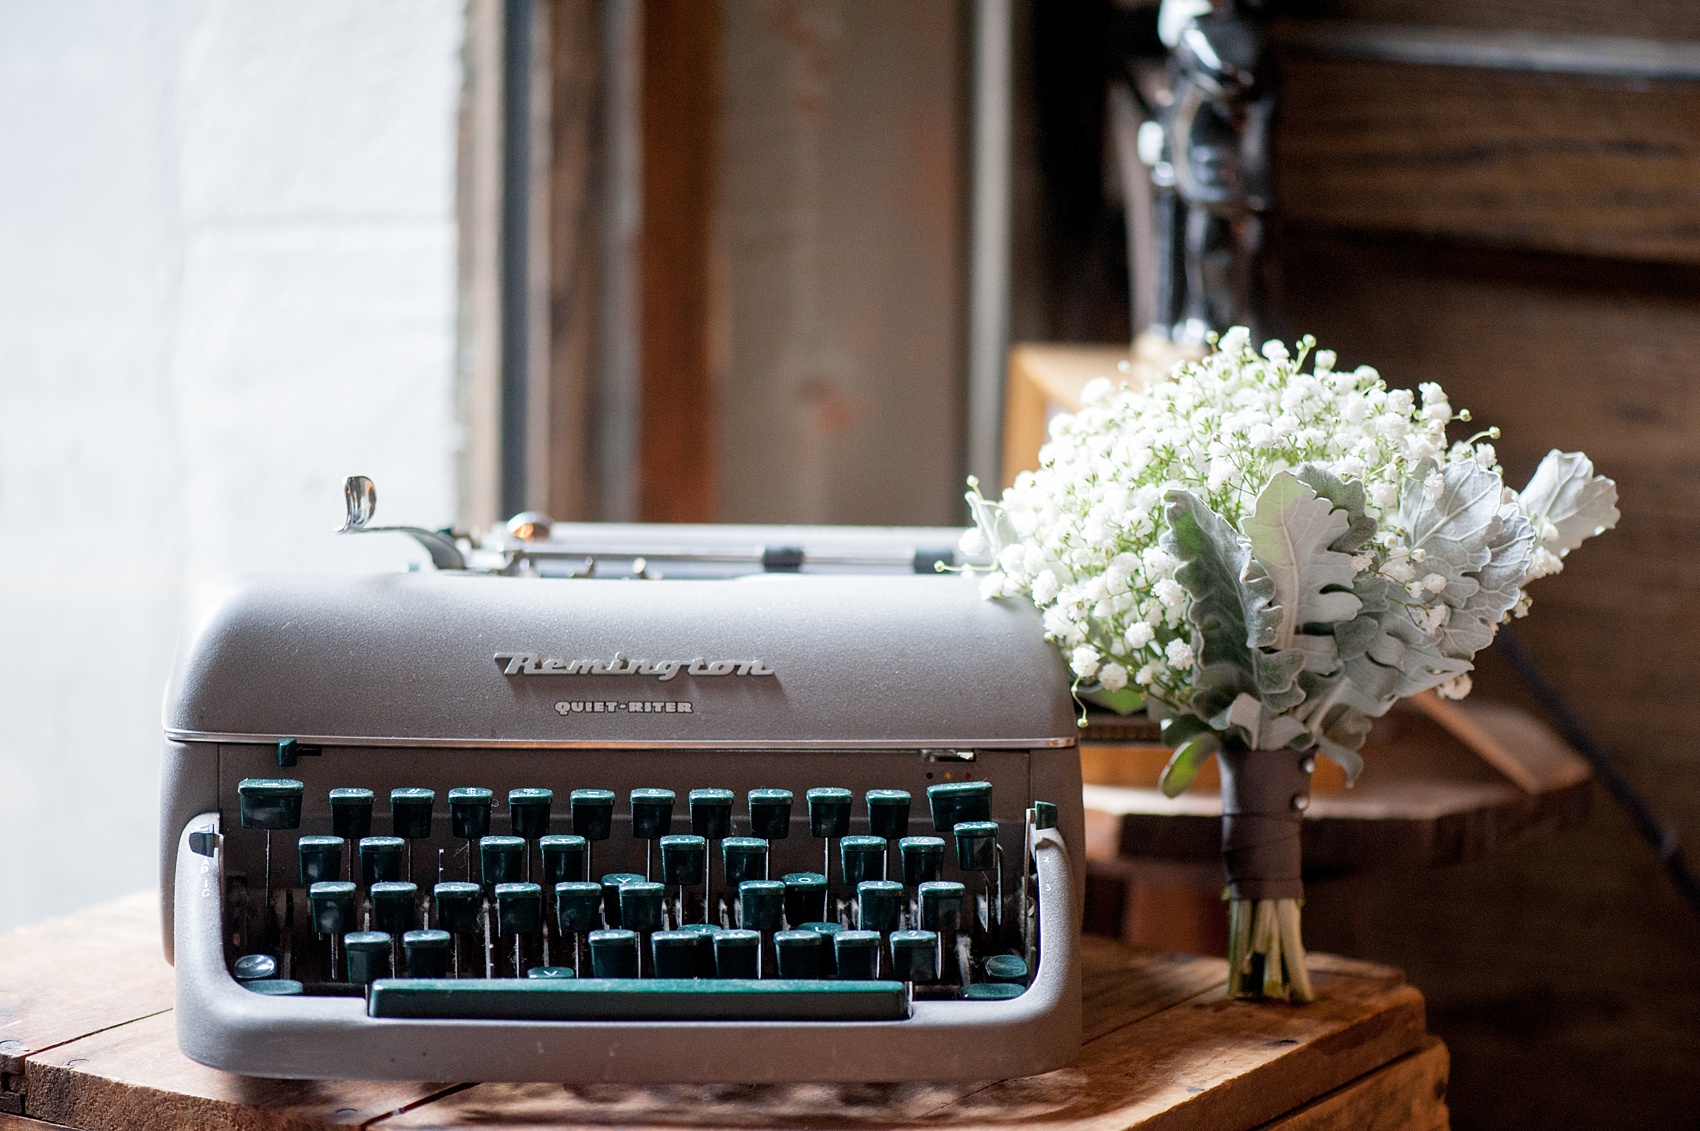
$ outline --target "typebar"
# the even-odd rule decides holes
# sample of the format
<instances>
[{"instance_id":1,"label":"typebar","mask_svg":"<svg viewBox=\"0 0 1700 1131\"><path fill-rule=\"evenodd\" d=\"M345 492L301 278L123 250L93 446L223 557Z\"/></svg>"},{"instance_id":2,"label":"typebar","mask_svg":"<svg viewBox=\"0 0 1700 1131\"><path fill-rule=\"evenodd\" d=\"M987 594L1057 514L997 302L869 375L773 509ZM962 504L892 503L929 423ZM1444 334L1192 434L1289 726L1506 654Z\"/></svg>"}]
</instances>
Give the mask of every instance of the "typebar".
<instances>
[{"instance_id":1,"label":"typebar","mask_svg":"<svg viewBox=\"0 0 1700 1131\"><path fill-rule=\"evenodd\" d=\"M668 1021L883 1021L907 1019L908 1007L904 983L892 981L839 981L820 979L658 979L378 979L371 987L368 1010L374 1018L582 1021L593 1020Z\"/></svg>"}]
</instances>

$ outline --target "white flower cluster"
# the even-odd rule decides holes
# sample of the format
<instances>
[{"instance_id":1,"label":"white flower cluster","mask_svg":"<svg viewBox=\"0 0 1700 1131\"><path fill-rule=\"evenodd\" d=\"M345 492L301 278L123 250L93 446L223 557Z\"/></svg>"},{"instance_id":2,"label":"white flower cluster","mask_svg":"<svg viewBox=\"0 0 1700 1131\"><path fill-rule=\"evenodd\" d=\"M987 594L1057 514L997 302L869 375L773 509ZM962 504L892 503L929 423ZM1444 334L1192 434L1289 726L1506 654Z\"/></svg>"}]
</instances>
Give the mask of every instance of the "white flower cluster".
<instances>
[{"instance_id":1,"label":"white flower cluster","mask_svg":"<svg viewBox=\"0 0 1700 1131\"><path fill-rule=\"evenodd\" d=\"M1305 337L1294 354L1278 340L1254 349L1243 327L1222 334L1214 354L1177 368L1174 378L1138 392L1100 379L1086 387L1080 412L1055 417L1036 472L1023 473L997 505L970 494L979 527L969 532L967 549L994 555L981 589L987 597L1027 595L1042 612L1046 635L1063 650L1081 686L1115 692L1131 686L1178 711L1188 699L1194 662L1189 595L1174 575L1180 563L1159 544L1167 492L1184 487L1237 529L1272 476L1310 463L1364 487L1367 514L1377 522L1376 541L1352 559L1358 572L1376 571L1403 589L1422 624L1433 633L1446 618L1445 576L1424 569L1424 549L1410 550L1398 519L1402 489L1425 462L1430 497L1441 489L1438 462L1471 460L1498 474L1492 431L1447 448L1446 427L1469 414L1454 412L1439 384L1422 384L1419 393L1388 388L1374 368L1337 371L1333 352L1316 350L1310 372L1302 369L1315 342Z\"/></svg>"}]
</instances>

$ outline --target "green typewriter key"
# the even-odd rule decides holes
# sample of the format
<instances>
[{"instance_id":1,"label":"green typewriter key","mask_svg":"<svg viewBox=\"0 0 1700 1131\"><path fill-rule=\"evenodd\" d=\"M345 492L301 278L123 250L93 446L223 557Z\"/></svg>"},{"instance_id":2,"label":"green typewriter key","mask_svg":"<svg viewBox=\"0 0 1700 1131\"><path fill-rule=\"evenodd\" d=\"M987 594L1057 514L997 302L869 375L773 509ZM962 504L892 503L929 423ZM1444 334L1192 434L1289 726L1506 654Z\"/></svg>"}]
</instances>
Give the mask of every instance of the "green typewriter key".
<instances>
[{"instance_id":1,"label":"green typewriter key","mask_svg":"<svg viewBox=\"0 0 1700 1131\"><path fill-rule=\"evenodd\" d=\"M390 976L392 953L392 937L384 932L370 931L360 931L347 934L342 941L346 952L348 982L366 986L377 979Z\"/></svg>"},{"instance_id":2,"label":"green typewriter key","mask_svg":"<svg viewBox=\"0 0 1700 1131\"><path fill-rule=\"evenodd\" d=\"M876 932L860 930L841 930L833 938L837 975L840 980L872 980L877 977L879 961L880 937Z\"/></svg>"},{"instance_id":3,"label":"green typewriter key","mask_svg":"<svg viewBox=\"0 0 1700 1131\"><path fill-rule=\"evenodd\" d=\"M308 891L310 915L315 932L337 936L347 933L355 926L356 885L351 882L338 881L321 881L310 886Z\"/></svg>"},{"instance_id":4,"label":"green typewriter key","mask_svg":"<svg viewBox=\"0 0 1700 1131\"><path fill-rule=\"evenodd\" d=\"M435 795L434 790L411 787L392 789L390 795L390 804L394 835L409 840L429 839L431 834Z\"/></svg>"},{"instance_id":5,"label":"green typewriter key","mask_svg":"<svg viewBox=\"0 0 1700 1131\"><path fill-rule=\"evenodd\" d=\"M714 952L714 939L720 931L719 927L706 923L693 923L679 927L680 931L691 935L696 939L697 977L711 978L716 975L716 962Z\"/></svg>"},{"instance_id":6,"label":"green typewriter key","mask_svg":"<svg viewBox=\"0 0 1700 1131\"><path fill-rule=\"evenodd\" d=\"M672 835L661 838L660 845L662 883L672 886L695 886L704 882L707 847L705 838L695 835Z\"/></svg>"},{"instance_id":7,"label":"green typewriter key","mask_svg":"<svg viewBox=\"0 0 1700 1131\"><path fill-rule=\"evenodd\" d=\"M485 888L491 888L499 884L521 882L527 857L527 842L519 836L491 835L482 838L479 842L481 872Z\"/></svg>"},{"instance_id":8,"label":"green typewriter key","mask_svg":"<svg viewBox=\"0 0 1700 1131\"><path fill-rule=\"evenodd\" d=\"M638 977L639 939L635 932L621 929L608 929L591 932L588 939L593 976L597 978L634 978Z\"/></svg>"},{"instance_id":9,"label":"green typewriter key","mask_svg":"<svg viewBox=\"0 0 1700 1131\"><path fill-rule=\"evenodd\" d=\"M332 833L345 841L349 850L349 880L354 879L354 845L371 833L374 794L371 790L359 788L335 788L328 793L332 820Z\"/></svg>"},{"instance_id":10,"label":"green typewriter key","mask_svg":"<svg viewBox=\"0 0 1700 1131\"><path fill-rule=\"evenodd\" d=\"M300 827L303 787L301 781L290 779L269 779L249 778L238 782L241 827L267 830L291 830Z\"/></svg>"},{"instance_id":11,"label":"green typewriter key","mask_svg":"<svg viewBox=\"0 0 1700 1131\"><path fill-rule=\"evenodd\" d=\"M919 886L920 922L923 929L944 933L953 933L962 930L964 918L963 914L966 895L964 884L953 881L930 881Z\"/></svg>"},{"instance_id":12,"label":"green typewriter key","mask_svg":"<svg viewBox=\"0 0 1700 1131\"><path fill-rule=\"evenodd\" d=\"M953 829L958 867L964 871L988 872L996 868L996 856L998 824L992 821L966 821L957 824Z\"/></svg>"},{"instance_id":13,"label":"green typewriter key","mask_svg":"<svg viewBox=\"0 0 1700 1131\"><path fill-rule=\"evenodd\" d=\"M414 883L401 881L379 881L370 886L373 928L397 937L418 926L417 888Z\"/></svg>"},{"instance_id":14,"label":"green typewriter key","mask_svg":"<svg viewBox=\"0 0 1700 1131\"><path fill-rule=\"evenodd\" d=\"M935 832L949 832L959 823L966 821L983 821L991 819L992 785L984 781L964 781L937 784L928 787L927 792L930 813Z\"/></svg>"},{"instance_id":15,"label":"green typewriter key","mask_svg":"<svg viewBox=\"0 0 1700 1131\"><path fill-rule=\"evenodd\" d=\"M860 929L888 933L900 927L904 899L903 886L895 881L870 880L860 883L857 888L858 924Z\"/></svg>"},{"instance_id":16,"label":"green typewriter key","mask_svg":"<svg viewBox=\"0 0 1700 1131\"><path fill-rule=\"evenodd\" d=\"M766 788L750 790L747 796L751 826L753 836L768 840L787 839L794 797L790 790Z\"/></svg>"},{"instance_id":17,"label":"green typewriter key","mask_svg":"<svg viewBox=\"0 0 1700 1131\"><path fill-rule=\"evenodd\" d=\"M333 836L302 836L297 842L299 862L299 877L301 885L309 887L316 883L340 880L342 871L343 840Z\"/></svg>"},{"instance_id":18,"label":"green typewriter key","mask_svg":"<svg viewBox=\"0 0 1700 1131\"><path fill-rule=\"evenodd\" d=\"M723 867L726 883L735 893L743 883L753 880L763 880L767 878L768 841L755 837L729 837L722 842Z\"/></svg>"},{"instance_id":19,"label":"green typewriter key","mask_svg":"<svg viewBox=\"0 0 1700 1131\"><path fill-rule=\"evenodd\" d=\"M698 938L694 933L681 931L657 931L651 936L652 970L653 976L659 978L694 978L698 976Z\"/></svg>"},{"instance_id":20,"label":"green typewriter key","mask_svg":"<svg viewBox=\"0 0 1700 1131\"><path fill-rule=\"evenodd\" d=\"M238 958L232 966L232 973L238 982L248 982L276 977L278 966L276 958L266 954L248 954Z\"/></svg>"},{"instance_id":21,"label":"green typewriter key","mask_svg":"<svg viewBox=\"0 0 1700 1131\"><path fill-rule=\"evenodd\" d=\"M825 919L828 890L825 876L814 872L797 872L784 875L782 881L785 886L785 918L787 923L795 927Z\"/></svg>"},{"instance_id":22,"label":"green typewriter key","mask_svg":"<svg viewBox=\"0 0 1700 1131\"><path fill-rule=\"evenodd\" d=\"M851 814L852 796L850 790L832 787L808 789L805 794L811 835L823 841L823 873L830 881L834 839L848 834Z\"/></svg>"},{"instance_id":23,"label":"green typewriter key","mask_svg":"<svg viewBox=\"0 0 1700 1131\"><path fill-rule=\"evenodd\" d=\"M576 977L576 971L571 967L548 966L530 968L526 973L527 979L568 979Z\"/></svg>"},{"instance_id":24,"label":"green typewriter key","mask_svg":"<svg viewBox=\"0 0 1700 1131\"><path fill-rule=\"evenodd\" d=\"M493 795L490 789L479 787L457 787L449 791L448 799L452 837L466 843L466 881L474 880L475 843L490 832Z\"/></svg>"},{"instance_id":25,"label":"green typewriter key","mask_svg":"<svg viewBox=\"0 0 1700 1131\"><path fill-rule=\"evenodd\" d=\"M723 840L732 834L732 814L735 798L734 792L724 789L704 788L691 790L688 796L688 806L692 833L709 841Z\"/></svg>"},{"instance_id":26,"label":"green typewriter key","mask_svg":"<svg viewBox=\"0 0 1700 1131\"><path fill-rule=\"evenodd\" d=\"M663 910L666 888L661 884L642 881L626 883L620 887L618 895L620 924L622 928L643 933L648 933L662 930L664 926Z\"/></svg>"},{"instance_id":27,"label":"green typewriter key","mask_svg":"<svg viewBox=\"0 0 1700 1131\"><path fill-rule=\"evenodd\" d=\"M620 914L619 892L627 883L646 882L645 877L636 873L611 873L602 877L601 883L603 903L603 916L605 922L610 929L621 927Z\"/></svg>"},{"instance_id":28,"label":"green typewriter key","mask_svg":"<svg viewBox=\"0 0 1700 1131\"><path fill-rule=\"evenodd\" d=\"M595 842L609 839L612 831L613 812L616 796L612 791L597 789L576 789L569 794L569 813L572 834L584 837L587 842L586 880L596 876L592 859L592 849Z\"/></svg>"},{"instance_id":29,"label":"green typewriter key","mask_svg":"<svg viewBox=\"0 0 1700 1131\"><path fill-rule=\"evenodd\" d=\"M759 975L760 934L752 930L733 929L719 931L714 937L713 942L717 977L725 979L756 979Z\"/></svg>"},{"instance_id":30,"label":"green typewriter key","mask_svg":"<svg viewBox=\"0 0 1700 1131\"><path fill-rule=\"evenodd\" d=\"M844 836L840 842L841 874L844 885L853 888L865 881L884 879L887 843L884 838L877 836Z\"/></svg>"},{"instance_id":31,"label":"green typewriter key","mask_svg":"<svg viewBox=\"0 0 1700 1131\"><path fill-rule=\"evenodd\" d=\"M453 956L453 936L445 930L435 929L409 930L404 934L402 940L406 976L412 978L444 978L450 976Z\"/></svg>"},{"instance_id":32,"label":"green typewriter key","mask_svg":"<svg viewBox=\"0 0 1700 1131\"><path fill-rule=\"evenodd\" d=\"M645 840L645 878L652 879L655 875L653 858L655 842L670 832L675 795L670 789L632 789L630 796L632 837Z\"/></svg>"},{"instance_id":33,"label":"green typewriter key","mask_svg":"<svg viewBox=\"0 0 1700 1131\"><path fill-rule=\"evenodd\" d=\"M783 925L783 905L785 885L778 881L748 880L739 885L739 924L742 928L768 932L779 930Z\"/></svg>"},{"instance_id":34,"label":"green typewriter key","mask_svg":"<svg viewBox=\"0 0 1700 1131\"><path fill-rule=\"evenodd\" d=\"M563 935L582 934L601 928L602 884L580 881L558 883L555 888L556 927Z\"/></svg>"},{"instance_id":35,"label":"green typewriter key","mask_svg":"<svg viewBox=\"0 0 1700 1131\"><path fill-rule=\"evenodd\" d=\"M494 897L498 935L512 938L512 969L514 977L521 977L528 965L525 959L525 938L541 931L543 924L542 888L533 883L505 883L495 886Z\"/></svg>"},{"instance_id":36,"label":"green typewriter key","mask_svg":"<svg viewBox=\"0 0 1700 1131\"><path fill-rule=\"evenodd\" d=\"M962 996L964 1000L976 1001L1007 1000L1018 997L1025 992L1025 986L1005 983L975 983L963 987Z\"/></svg>"},{"instance_id":37,"label":"green typewriter key","mask_svg":"<svg viewBox=\"0 0 1700 1131\"><path fill-rule=\"evenodd\" d=\"M586 878L587 854L588 842L582 837L575 835L549 835L539 840L545 886L552 891L556 885L566 882L582 881Z\"/></svg>"},{"instance_id":38,"label":"green typewriter key","mask_svg":"<svg viewBox=\"0 0 1700 1131\"><path fill-rule=\"evenodd\" d=\"M845 929L839 922L807 922L802 925L803 929L812 930L824 938L822 957L824 972L829 976L836 975L835 937Z\"/></svg>"},{"instance_id":39,"label":"green typewriter key","mask_svg":"<svg viewBox=\"0 0 1700 1131\"><path fill-rule=\"evenodd\" d=\"M985 975L988 982L1026 985L1029 977L1029 969L1025 960L1019 956L1003 954L987 958L984 965Z\"/></svg>"},{"instance_id":40,"label":"green typewriter key","mask_svg":"<svg viewBox=\"0 0 1700 1131\"><path fill-rule=\"evenodd\" d=\"M468 882L445 881L434 886L433 901L437 927L456 935L475 934L480 930L480 918L482 889L479 885Z\"/></svg>"},{"instance_id":41,"label":"green typewriter key","mask_svg":"<svg viewBox=\"0 0 1700 1131\"><path fill-rule=\"evenodd\" d=\"M899 843L899 853L902 862L903 882L907 888L915 889L924 883L942 879L945 844L942 838L931 836L904 837Z\"/></svg>"},{"instance_id":42,"label":"green typewriter key","mask_svg":"<svg viewBox=\"0 0 1700 1131\"><path fill-rule=\"evenodd\" d=\"M547 834L550 824L553 795L551 790L543 788L517 788L509 791L508 798L509 817L512 835L528 840L535 840Z\"/></svg>"},{"instance_id":43,"label":"green typewriter key","mask_svg":"<svg viewBox=\"0 0 1700 1131\"><path fill-rule=\"evenodd\" d=\"M899 840L907 835L911 805L911 794L902 790L881 789L866 791L865 800L869 817L869 830L872 835L884 838L891 843Z\"/></svg>"},{"instance_id":44,"label":"green typewriter key","mask_svg":"<svg viewBox=\"0 0 1700 1131\"><path fill-rule=\"evenodd\" d=\"M244 983L244 988L252 992L268 996L299 996L304 994L304 986L300 981L291 979L274 979L254 980Z\"/></svg>"},{"instance_id":45,"label":"green typewriter key","mask_svg":"<svg viewBox=\"0 0 1700 1131\"><path fill-rule=\"evenodd\" d=\"M893 932L889 937L893 975L898 980L911 983L925 983L937 980L938 935L932 931L920 930L904 930Z\"/></svg>"},{"instance_id":46,"label":"green typewriter key","mask_svg":"<svg viewBox=\"0 0 1700 1131\"><path fill-rule=\"evenodd\" d=\"M369 887L374 883L401 880L403 873L403 857L407 843L398 837L369 836L359 840L358 847L362 882Z\"/></svg>"},{"instance_id":47,"label":"green typewriter key","mask_svg":"<svg viewBox=\"0 0 1700 1131\"><path fill-rule=\"evenodd\" d=\"M778 976L787 979L818 979L824 975L823 951L826 939L816 931L799 929L779 931L774 936Z\"/></svg>"},{"instance_id":48,"label":"green typewriter key","mask_svg":"<svg viewBox=\"0 0 1700 1131\"><path fill-rule=\"evenodd\" d=\"M1034 828L1039 829L1049 829L1057 827L1059 819L1058 807L1054 803L1037 800L1034 804Z\"/></svg>"}]
</instances>

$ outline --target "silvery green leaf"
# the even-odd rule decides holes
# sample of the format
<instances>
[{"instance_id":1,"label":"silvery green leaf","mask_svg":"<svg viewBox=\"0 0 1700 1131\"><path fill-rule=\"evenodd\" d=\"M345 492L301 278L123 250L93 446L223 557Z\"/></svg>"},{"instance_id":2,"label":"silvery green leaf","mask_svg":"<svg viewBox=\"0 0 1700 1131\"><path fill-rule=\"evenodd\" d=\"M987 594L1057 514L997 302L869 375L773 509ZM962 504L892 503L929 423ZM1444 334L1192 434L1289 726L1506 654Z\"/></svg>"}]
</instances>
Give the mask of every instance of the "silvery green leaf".
<instances>
[{"instance_id":1,"label":"silvery green leaf","mask_svg":"<svg viewBox=\"0 0 1700 1131\"><path fill-rule=\"evenodd\" d=\"M1161 547L1181 562L1175 577L1193 599L1188 613L1194 628L1192 646L1195 654L1193 708L1201 717L1208 718L1229 706L1239 694L1258 690L1258 680L1247 638L1244 591L1240 576L1250 559L1250 543L1194 495L1179 489L1169 492L1165 508L1168 528L1161 537Z\"/></svg>"},{"instance_id":2,"label":"silvery green leaf","mask_svg":"<svg viewBox=\"0 0 1700 1131\"><path fill-rule=\"evenodd\" d=\"M1326 469L1313 464L1304 464L1294 473L1299 480L1311 488L1318 496L1328 500L1336 509L1344 512L1348 520L1347 530L1328 547L1333 550L1350 553L1360 550L1377 532L1377 522L1366 513L1366 496L1363 483L1358 480L1342 480Z\"/></svg>"},{"instance_id":3,"label":"silvery green leaf","mask_svg":"<svg viewBox=\"0 0 1700 1131\"><path fill-rule=\"evenodd\" d=\"M1499 624L1515 604L1527 575L1535 546L1535 530L1515 504L1503 504L1488 537L1489 561L1472 579L1476 584L1468 590L1449 584L1443 595L1450 610L1436 641L1439 651L1447 656L1468 660L1491 642Z\"/></svg>"},{"instance_id":4,"label":"silvery green leaf","mask_svg":"<svg viewBox=\"0 0 1700 1131\"><path fill-rule=\"evenodd\" d=\"M1443 576L1450 592L1454 582L1460 586L1458 595L1465 596L1477 586L1472 576L1488 565L1492 555L1487 543L1496 530L1503 490L1501 478L1472 461L1454 461L1437 470L1432 461L1423 461L1404 485L1399 514L1409 548L1426 552L1422 570ZM1427 484L1436 473L1441 477L1439 492L1431 498Z\"/></svg>"},{"instance_id":5,"label":"silvery green leaf","mask_svg":"<svg viewBox=\"0 0 1700 1131\"><path fill-rule=\"evenodd\" d=\"M1587 538L1613 528L1619 519L1616 486L1612 479L1594 474L1592 462L1582 452L1562 453L1555 449L1548 453L1520 495L1519 504L1538 533L1549 523L1556 529L1556 537L1542 543L1542 547L1561 559Z\"/></svg>"},{"instance_id":6,"label":"silvery green leaf","mask_svg":"<svg viewBox=\"0 0 1700 1131\"><path fill-rule=\"evenodd\" d=\"M1357 573L1350 555L1329 547L1348 532L1350 516L1291 473L1279 472L1265 485L1244 525L1253 556L1244 573L1245 588L1254 596L1248 611L1248 644L1286 652L1307 636L1312 637L1297 648L1304 656L1307 670L1330 671L1336 660L1332 634L1305 630L1351 620L1360 612L1362 601L1350 591Z\"/></svg>"},{"instance_id":7,"label":"silvery green leaf","mask_svg":"<svg viewBox=\"0 0 1700 1131\"><path fill-rule=\"evenodd\" d=\"M1277 749L1287 746L1306 733L1306 725L1291 715L1271 710L1267 703L1248 693L1241 693L1224 709L1208 720L1213 728L1222 733L1235 729L1242 732L1250 749Z\"/></svg>"}]
</instances>

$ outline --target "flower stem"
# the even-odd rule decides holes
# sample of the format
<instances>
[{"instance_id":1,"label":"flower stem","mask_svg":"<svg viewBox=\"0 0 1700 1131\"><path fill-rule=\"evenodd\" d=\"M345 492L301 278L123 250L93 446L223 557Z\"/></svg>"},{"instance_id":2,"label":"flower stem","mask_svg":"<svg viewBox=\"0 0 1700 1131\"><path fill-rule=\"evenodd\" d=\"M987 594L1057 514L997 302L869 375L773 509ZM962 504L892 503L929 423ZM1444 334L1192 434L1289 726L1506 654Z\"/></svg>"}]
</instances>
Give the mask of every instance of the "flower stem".
<instances>
[{"instance_id":1,"label":"flower stem","mask_svg":"<svg viewBox=\"0 0 1700 1131\"><path fill-rule=\"evenodd\" d=\"M1301 900L1282 899L1278 900L1229 900L1228 993L1230 997L1270 998L1308 1003L1316 998L1309 976L1301 931Z\"/></svg>"}]
</instances>

